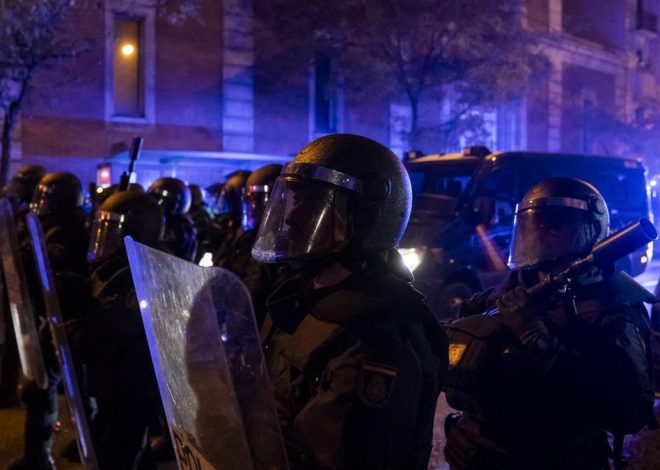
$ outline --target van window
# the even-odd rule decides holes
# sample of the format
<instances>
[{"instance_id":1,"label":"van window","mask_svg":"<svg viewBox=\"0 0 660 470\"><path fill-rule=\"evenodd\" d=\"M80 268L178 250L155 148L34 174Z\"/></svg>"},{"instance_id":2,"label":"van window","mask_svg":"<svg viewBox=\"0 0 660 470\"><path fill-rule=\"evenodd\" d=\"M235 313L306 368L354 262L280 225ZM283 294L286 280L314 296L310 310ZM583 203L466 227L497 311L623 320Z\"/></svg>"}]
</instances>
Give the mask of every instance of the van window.
<instances>
[{"instance_id":1,"label":"van window","mask_svg":"<svg viewBox=\"0 0 660 470\"><path fill-rule=\"evenodd\" d=\"M442 167L439 171L419 170L409 171L414 199L422 193L441 195L453 198L458 199L471 181L473 176L473 169L453 169L449 167Z\"/></svg>"},{"instance_id":2,"label":"van window","mask_svg":"<svg viewBox=\"0 0 660 470\"><path fill-rule=\"evenodd\" d=\"M562 176L578 178L593 184L601 193L606 201L612 216L612 228L616 229L639 217L643 214L648 214L648 200L644 170L640 168L627 168L618 162L610 162L605 159L598 161L591 159L584 161L574 158L570 161L545 159L540 159L528 161L528 173L530 177L521 188L520 199L532 185L541 180L553 176Z\"/></svg>"}]
</instances>

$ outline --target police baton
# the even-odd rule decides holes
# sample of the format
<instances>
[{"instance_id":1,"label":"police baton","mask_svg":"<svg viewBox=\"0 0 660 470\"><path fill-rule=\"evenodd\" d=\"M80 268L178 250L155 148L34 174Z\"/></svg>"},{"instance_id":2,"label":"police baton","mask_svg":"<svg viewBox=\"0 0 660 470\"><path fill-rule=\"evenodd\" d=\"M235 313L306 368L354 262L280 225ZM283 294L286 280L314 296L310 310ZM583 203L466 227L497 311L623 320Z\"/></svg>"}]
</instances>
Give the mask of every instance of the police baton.
<instances>
[{"instance_id":1,"label":"police baton","mask_svg":"<svg viewBox=\"0 0 660 470\"><path fill-rule=\"evenodd\" d=\"M127 171L122 173L120 180L119 191L124 191L128 190L130 182L131 177L134 172L134 167L135 163L139 157L142 148L143 142L143 138L138 136L133 138L129 154L130 160L129 165Z\"/></svg>"}]
</instances>

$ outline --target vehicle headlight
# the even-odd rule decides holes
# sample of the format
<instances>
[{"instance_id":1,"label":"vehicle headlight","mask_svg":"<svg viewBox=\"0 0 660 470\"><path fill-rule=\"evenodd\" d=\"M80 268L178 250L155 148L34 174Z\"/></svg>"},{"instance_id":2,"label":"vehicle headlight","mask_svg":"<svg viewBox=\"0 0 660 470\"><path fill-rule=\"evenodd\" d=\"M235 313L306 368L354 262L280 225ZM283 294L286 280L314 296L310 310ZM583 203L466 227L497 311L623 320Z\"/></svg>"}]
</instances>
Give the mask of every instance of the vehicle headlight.
<instances>
[{"instance_id":1,"label":"vehicle headlight","mask_svg":"<svg viewBox=\"0 0 660 470\"><path fill-rule=\"evenodd\" d=\"M402 258L404 263L412 273L416 270L423 261L425 250L414 248L399 248L398 251Z\"/></svg>"}]
</instances>

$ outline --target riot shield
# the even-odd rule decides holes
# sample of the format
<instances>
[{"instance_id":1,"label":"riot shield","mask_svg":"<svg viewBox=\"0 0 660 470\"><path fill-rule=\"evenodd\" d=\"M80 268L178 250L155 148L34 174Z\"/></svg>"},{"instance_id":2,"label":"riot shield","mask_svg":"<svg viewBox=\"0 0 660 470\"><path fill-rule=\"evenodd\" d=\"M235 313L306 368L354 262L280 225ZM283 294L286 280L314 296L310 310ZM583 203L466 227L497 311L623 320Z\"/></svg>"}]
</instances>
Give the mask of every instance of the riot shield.
<instances>
[{"instance_id":1,"label":"riot shield","mask_svg":"<svg viewBox=\"0 0 660 470\"><path fill-rule=\"evenodd\" d=\"M8 302L16 336L23 374L43 389L47 387L48 381L36 326L33 305L29 296L25 273L23 268L11 203L4 197L0 202L0 253L8 298Z\"/></svg>"},{"instance_id":2,"label":"riot shield","mask_svg":"<svg viewBox=\"0 0 660 470\"><path fill-rule=\"evenodd\" d=\"M284 469L288 467L279 425L249 294L245 286L233 273L221 268L205 268L140 244L126 236L126 247L146 334L162 400L176 451L179 467L183 469Z\"/></svg>"},{"instance_id":3,"label":"riot shield","mask_svg":"<svg viewBox=\"0 0 660 470\"><path fill-rule=\"evenodd\" d=\"M0 346L3 346L6 342L6 332L7 326L5 321L6 315L5 316L6 310L5 311L6 306L5 289L4 276L1 269L0 272Z\"/></svg>"},{"instance_id":4,"label":"riot shield","mask_svg":"<svg viewBox=\"0 0 660 470\"><path fill-rule=\"evenodd\" d=\"M31 213L27 218L27 223L40 285L43 294L46 313L54 348L61 368L68 408L72 423L76 433L76 437L81 461L87 470L95 470L99 468L94 451L88 422L74 366L74 362L67 338L64 321L60 308L56 287L47 252L45 240L39 219Z\"/></svg>"}]
</instances>

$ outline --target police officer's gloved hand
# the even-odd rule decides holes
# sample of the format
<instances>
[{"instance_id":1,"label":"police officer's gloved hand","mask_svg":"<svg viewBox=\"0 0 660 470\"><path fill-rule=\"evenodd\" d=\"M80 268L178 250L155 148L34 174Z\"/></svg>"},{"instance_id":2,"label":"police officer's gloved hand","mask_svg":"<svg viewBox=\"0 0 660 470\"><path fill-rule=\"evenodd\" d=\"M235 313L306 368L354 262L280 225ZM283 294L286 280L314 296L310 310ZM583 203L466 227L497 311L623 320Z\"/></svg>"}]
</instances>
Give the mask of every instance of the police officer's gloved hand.
<instances>
[{"instance_id":1,"label":"police officer's gloved hand","mask_svg":"<svg viewBox=\"0 0 660 470\"><path fill-rule=\"evenodd\" d=\"M518 286L504 295L495 302L505 323L516 336L524 346L540 353L549 353L553 351L556 346L556 340L549 332L539 313L540 309L533 299L522 286Z\"/></svg>"}]
</instances>

